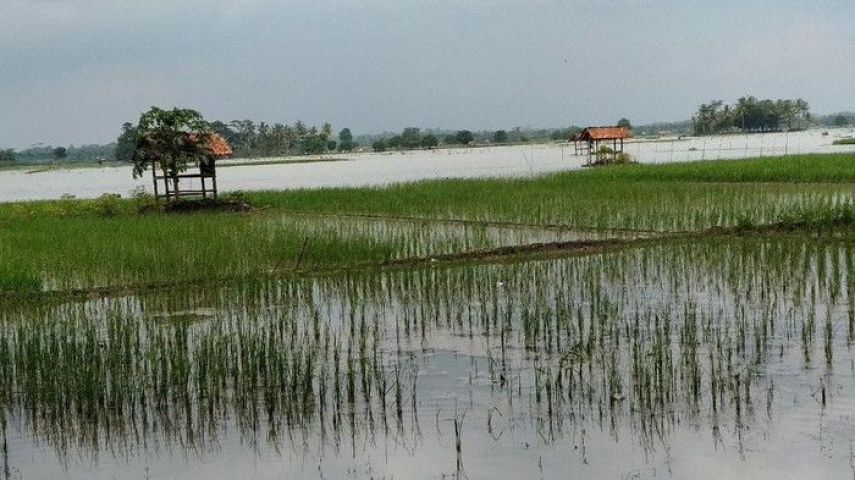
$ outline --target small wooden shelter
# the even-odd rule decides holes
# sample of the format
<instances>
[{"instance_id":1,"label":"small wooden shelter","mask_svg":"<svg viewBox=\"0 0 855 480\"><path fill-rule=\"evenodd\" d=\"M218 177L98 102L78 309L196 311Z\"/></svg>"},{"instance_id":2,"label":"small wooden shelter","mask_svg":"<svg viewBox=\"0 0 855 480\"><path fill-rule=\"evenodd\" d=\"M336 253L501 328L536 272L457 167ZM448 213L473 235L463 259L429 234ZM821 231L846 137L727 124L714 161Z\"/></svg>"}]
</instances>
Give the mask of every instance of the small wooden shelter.
<instances>
[{"instance_id":1,"label":"small wooden shelter","mask_svg":"<svg viewBox=\"0 0 855 480\"><path fill-rule=\"evenodd\" d=\"M150 156L154 193L157 199L173 200L186 197L196 196L217 198L216 161L233 156L233 150L223 137L215 133L205 134L205 144L203 149L206 153L206 158L199 159L193 167L198 169L196 173L181 173L158 170L159 160L155 154ZM188 133L185 141L187 145L195 147L199 141L200 135ZM181 180L199 179L200 184L186 188L182 188Z\"/></svg>"},{"instance_id":2,"label":"small wooden shelter","mask_svg":"<svg viewBox=\"0 0 855 480\"><path fill-rule=\"evenodd\" d=\"M596 155L601 146L606 146L611 148L612 152L616 155L623 152L624 148L624 140L632 137L632 133L628 128L615 126L604 126L600 127L588 127L573 136L572 140L574 144L576 155L582 155L586 154L590 156Z\"/></svg>"}]
</instances>

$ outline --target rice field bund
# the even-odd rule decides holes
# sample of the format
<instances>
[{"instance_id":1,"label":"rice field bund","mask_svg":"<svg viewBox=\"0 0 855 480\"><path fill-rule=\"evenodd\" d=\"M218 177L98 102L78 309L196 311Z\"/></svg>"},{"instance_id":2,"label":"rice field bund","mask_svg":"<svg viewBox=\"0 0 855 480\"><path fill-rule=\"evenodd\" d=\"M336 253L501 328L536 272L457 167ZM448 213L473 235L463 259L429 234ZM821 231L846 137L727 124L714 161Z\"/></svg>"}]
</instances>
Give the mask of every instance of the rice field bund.
<instances>
[{"instance_id":1,"label":"rice field bund","mask_svg":"<svg viewBox=\"0 0 855 480\"><path fill-rule=\"evenodd\" d=\"M853 478L855 464L855 156L843 153L598 168L518 178L433 180L384 186L231 193L222 210L169 211L146 195L0 204L0 479L69 478L491 479L495 478L710 479Z\"/></svg>"}]
</instances>

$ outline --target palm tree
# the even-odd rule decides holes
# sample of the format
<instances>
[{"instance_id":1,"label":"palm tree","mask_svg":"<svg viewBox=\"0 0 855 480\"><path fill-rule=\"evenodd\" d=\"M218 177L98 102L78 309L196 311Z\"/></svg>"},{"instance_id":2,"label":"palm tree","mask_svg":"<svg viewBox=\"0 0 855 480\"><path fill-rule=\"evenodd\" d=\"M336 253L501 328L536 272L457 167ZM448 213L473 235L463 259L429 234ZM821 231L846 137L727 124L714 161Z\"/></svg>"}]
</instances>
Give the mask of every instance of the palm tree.
<instances>
[{"instance_id":1,"label":"palm tree","mask_svg":"<svg viewBox=\"0 0 855 480\"><path fill-rule=\"evenodd\" d=\"M799 98L795 101L796 115L801 116L805 122L810 121L811 115L810 116L809 106L808 102L801 98Z\"/></svg>"}]
</instances>

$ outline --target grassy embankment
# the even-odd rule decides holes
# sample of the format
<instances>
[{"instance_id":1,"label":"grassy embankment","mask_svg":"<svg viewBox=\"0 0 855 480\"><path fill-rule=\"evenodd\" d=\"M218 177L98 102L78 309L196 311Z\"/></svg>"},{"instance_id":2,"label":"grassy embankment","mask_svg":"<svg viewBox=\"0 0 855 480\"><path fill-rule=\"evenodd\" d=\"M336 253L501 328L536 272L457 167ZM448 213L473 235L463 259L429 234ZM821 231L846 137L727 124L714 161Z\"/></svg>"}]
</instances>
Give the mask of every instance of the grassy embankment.
<instances>
[{"instance_id":1,"label":"grassy embankment","mask_svg":"<svg viewBox=\"0 0 855 480\"><path fill-rule=\"evenodd\" d=\"M841 226L850 230L855 214L855 157L848 155L807 155L794 157L649 166L639 165L560 173L533 178L429 181L378 188L352 188L250 193L244 197L260 210L250 213L142 214L139 200L70 200L0 204L0 292L170 283L250 276L288 270L340 267L377 263L402 256L402 252L448 251L471 242L424 234L435 226L390 230L354 230L329 221L321 224L310 218L282 220L284 213L400 216L430 219L455 219L593 228L618 228L669 231L695 231L715 227L745 227L778 223L811 229ZM462 232L463 237L479 231L475 228ZM490 246L485 239L474 246Z\"/></svg>"}]
</instances>

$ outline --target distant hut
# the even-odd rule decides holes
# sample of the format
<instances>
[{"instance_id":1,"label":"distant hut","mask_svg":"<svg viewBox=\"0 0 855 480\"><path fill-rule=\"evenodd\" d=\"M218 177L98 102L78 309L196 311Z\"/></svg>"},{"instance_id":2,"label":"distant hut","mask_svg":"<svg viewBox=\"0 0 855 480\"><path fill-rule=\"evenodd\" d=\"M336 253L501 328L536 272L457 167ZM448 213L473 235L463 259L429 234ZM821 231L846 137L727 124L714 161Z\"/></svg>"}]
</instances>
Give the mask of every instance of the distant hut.
<instances>
[{"instance_id":1,"label":"distant hut","mask_svg":"<svg viewBox=\"0 0 855 480\"><path fill-rule=\"evenodd\" d=\"M158 169L161 157L158 148L150 138L147 152L147 158L151 163L155 197L159 199L173 200L186 197L196 196L217 198L216 161L233 156L233 150L223 137L214 133L203 134L187 133L184 137L184 148L195 157L194 164L190 168L189 172L180 172L176 170L168 170ZM181 180L198 179L200 184L187 186L190 182L185 182L182 187ZM203 155L198 157L200 138L204 138ZM192 173L193 168L198 170Z\"/></svg>"},{"instance_id":2,"label":"distant hut","mask_svg":"<svg viewBox=\"0 0 855 480\"><path fill-rule=\"evenodd\" d=\"M629 128L613 126L605 126L603 127L588 127L573 136L572 140L574 144L576 155L582 155L586 154L590 157L597 154L602 145L609 147L614 155L624 152L624 140L632 138L632 134Z\"/></svg>"}]
</instances>

